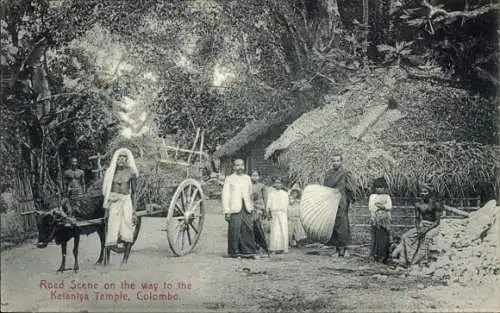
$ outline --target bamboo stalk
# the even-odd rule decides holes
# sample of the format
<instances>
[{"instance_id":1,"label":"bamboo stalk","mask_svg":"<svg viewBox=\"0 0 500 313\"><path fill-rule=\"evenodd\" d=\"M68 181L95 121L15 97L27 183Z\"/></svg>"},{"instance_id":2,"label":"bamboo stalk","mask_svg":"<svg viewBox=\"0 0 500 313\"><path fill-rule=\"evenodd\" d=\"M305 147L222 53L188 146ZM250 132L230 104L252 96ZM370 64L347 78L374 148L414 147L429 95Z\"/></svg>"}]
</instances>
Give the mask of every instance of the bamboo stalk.
<instances>
[{"instance_id":1,"label":"bamboo stalk","mask_svg":"<svg viewBox=\"0 0 500 313\"><path fill-rule=\"evenodd\" d=\"M25 173L24 175L23 184L26 186L27 190L27 199L30 199L30 202L28 202L28 209L30 210L34 210L35 208L32 189L30 182L30 181L26 175ZM30 223L31 227L30 230L32 229L36 229L37 225L36 224L36 220L34 215L31 215L30 218Z\"/></svg>"},{"instance_id":2,"label":"bamboo stalk","mask_svg":"<svg viewBox=\"0 0 500 313\"><path fill-rule=\"evenodd\" d=\"M369 5L368 0L363 0L363 22L364 26L363 35L363 52L365 56L366 56L368 45L368 40L369 24L368 26L369 20Z\"/></svg>"},{"instance_id":3,"label":"bamboo stalk","mask_svg":"<svg viewBox=\"0 0 500 313\"><path fill-rule=\"evenodd\" d=\"M199 152L200 162L204 161L203 160L202 157L203 153L204 137L204 131L202 131L201 134L201 140Z\"/></svg>"},{"instance_id":4,"label":"bamboo stalk","mask_svg":"<svg viewBox=\"0 0 500 313\"><path fill-rule=\"evenodd\" d=\"M191 151L189 155L187 163L189 163L191 162L192 154L194 153L196 146L196 142L197 144L200 133L200 128L197 128L196 133L195 139L192 146Z\"/></svg>"},{"instance_id":5,"label":"bamboo stalk","mask_svg":"<svg viewBox=\"0 0 500 313\"><path fill-rule=\"evenodd\" d=\"M200 154L200 152L199 151L195 151L187 149L180 148L179 146L175 147L171 146L165 146L165 148L168 152L168 150L173 150L177 152L175 153L179 152L192 153L196 155ZM204 152L201 153L204 155L206 155L206 153ZM176 155L177 157L177 154Z\"/></svg>"}]
</instances>

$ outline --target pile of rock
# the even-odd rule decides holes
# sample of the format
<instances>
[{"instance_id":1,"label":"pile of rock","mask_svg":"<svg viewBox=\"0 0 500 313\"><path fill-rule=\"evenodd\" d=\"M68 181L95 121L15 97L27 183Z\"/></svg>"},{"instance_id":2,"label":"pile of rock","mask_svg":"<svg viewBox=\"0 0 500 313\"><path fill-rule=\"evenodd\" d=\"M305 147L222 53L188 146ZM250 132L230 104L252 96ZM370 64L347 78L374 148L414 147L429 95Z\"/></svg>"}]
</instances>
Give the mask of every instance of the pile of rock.
<instances>
[{"instance_id":1,"label":"pile of rock","mask_svg":"<svg viewBox=\"0 0 500 313\"><path fill-rule=\"evenodd\" d=\"M442 220L440 231L440 235L435 239L435 248L438 252L438 256L436 262L430 262L429 267L424 270L425 274L431 275L435 278L448 281L462 283L474 281L479 283L494 282L500 282L500 210L495 201L491 201L477 211L470 214L469 218L463 219L446 219Z\"/></svg>"}]
</instances>

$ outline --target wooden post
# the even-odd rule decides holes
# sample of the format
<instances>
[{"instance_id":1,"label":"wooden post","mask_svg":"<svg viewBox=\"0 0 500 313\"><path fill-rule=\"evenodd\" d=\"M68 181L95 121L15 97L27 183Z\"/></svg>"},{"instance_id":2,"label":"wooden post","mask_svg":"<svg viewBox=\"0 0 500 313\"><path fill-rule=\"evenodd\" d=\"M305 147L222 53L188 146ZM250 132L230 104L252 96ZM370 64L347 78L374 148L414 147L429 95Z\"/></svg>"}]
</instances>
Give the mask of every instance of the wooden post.
<instances>
[{"instance_id":1,"label":"wooden post","mask_svg":"<svg viewBox=\"0 0 500 313\"><path fill-rule=\"evenodd\" d=\"M202 156L203 152L204 138L204 131L202 131L201 134L201 140L199 152L200 154L200 162L204 161L203 160L203 154Z\"/></svg>"},{"instance_id":2,"label":"wooden post","mask_svg":"<svg viewBox=\"0 0 500 313\"><path fill-rule=\"evenodd\" d=\"M362 47L364 55L364 58L366 58L367 51L368 47L368 43L369 21L369 4L368 0L363 0L363 22L364 26L363 35L363 42Z\"/></svg>"},{"instance_id":3,"label":"wooden post","mask_svg":"<svg viewBox=\"0 0 500 313\"><path fill-rule=\"evenodd\" d=\"M199 174L200 178L203 178L203 173L204 165L203 158L203 154L204 136L204 129L201 133L201 137L199 153L200 154L199 157L200 163Z\"/></svg>"},{"instance_id":4,"label":"wooden post","mask_svg":"<svg viewBox=\"0 0 500 313\"><path fill-rule=\"evenodd\" d=\"M192 146L191 151L188 158L188 165L191 161L192 155L194 153L196 146L196 142L197 144L200 133L200 128L197 128L196 133L195 139Z\"/></svg>"},{"instance_id":5,"label":"wooden post","mask_svg":"<svg viewBox=\"0 0 500 313\"><path fill-rule=\"evenodd\" d=\"M107 154L101 155L98 151L97 155L92 156L88 158L90 160L88 161L95 159L97 160L97 169L92 170L93 173L97 173L98 174L98 178L102 178L103 166L102 168L101 160L105 158Z\"/></svg>"},{"instance_id":6,"label":"wooden post","mask_svg":"<svg viewBox=\"0 0 500 313\"><path fill-rule=\"evenodd\" d=\"M175 151L174 160L177 160L178 156L178 154L180 147L180 145L181 144L177 143Z\"/></svg>"},{"instance_id":7,"label":"wooden post","mask_svg":"<svg viewBox=\"0 0 500 313\"><path fill-rule=\"evenodd\" d=\"M463 210L445 205L443 207L443 211L446 212L451 212L457 215L457 216L468 217L469 215L469 213Z\"/></svg>"}]
</instances>

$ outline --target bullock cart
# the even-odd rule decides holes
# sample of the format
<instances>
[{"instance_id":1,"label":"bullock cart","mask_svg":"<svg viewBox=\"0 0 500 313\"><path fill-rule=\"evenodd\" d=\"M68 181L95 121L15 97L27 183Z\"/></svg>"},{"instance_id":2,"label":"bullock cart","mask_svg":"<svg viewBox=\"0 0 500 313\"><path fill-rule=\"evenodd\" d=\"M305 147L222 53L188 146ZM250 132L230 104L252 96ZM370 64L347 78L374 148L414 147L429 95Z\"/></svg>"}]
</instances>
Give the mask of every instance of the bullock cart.
<instances>
[{"instance_id":1,"label":"bullock cart","mask_svg":"<svg viewBox=\"0 0 500 313\"><path fill-rule=\"evenodd\" d=\"M187 254L193 250L199 240L203 227L205 212L205 196L201 184L198 180L191 178L187 178L183 180L178 184L168 183L153 175L142 178L146 181L144 187L148 192L137 200L136 219L133 241L134 244L138 237L141 227L141 221L143 217L157 217L165 219L165 231L170 248L176 256L181 256ZM107 221L105 217L100 218L85 220L78 220L74 222L74 226L82 229L92 225L103 224ZM124 249L123 243L119 242L116 246L112 247L112 251L118 253L122 253Z\"/></svg>"},{"instance_id":2,"label":"bullock cart","mask_svg":"<svg viewBox=\"0 0 500 313\"><path fill-rule=\"evenodd\" d=\"M133 244L137 240L141 227L141 221L143 217L157 217L165 219L165 227L161 230L166 232L169 247L176 256L186 255L192 251L198 242L202 232L206 208L205 197L201 181L203 166L208 161L208 155L203 151L204 137L203 131L198 130L193 144L190 149L185 149L178 146L167 145L164 141L155 147L154 151L138 151L139 155L136 160L140 173L137 184L136 199L137 206L136 211L137 218L134 231ZM91 223L105 223L105 218L94 220L78 221L77 226L85 226ZM120 243L111 249L117 253L123 253L124 246ZM133 146L130 150L135 150Z\"/></svg>"},{"instance_id":3,"label":"bullock cart","mask_svg":"<svg viewBox=\"0 0 500 313\"><path fill-rule=\"evenodd\" d=\"M191 149L185 149L156 142L153 151L144 151L132 143L118 143L117 146L130 148L134 154L139 172L135 194L136 210L136 220L133 240L135 244L141 229L141 222L143 217L153 217L162 218L166 221L164 229L170 249L177 256L186 255L194 249L202 233L206 207L205 196L200 179L209 155L203 152L203 134L198 128L195 141ZM106 219L102 203L103 198L100 192L102 184L102 173L105 169L101 165L101 159L107 158L108 153L99 155L88 158L97 160L97 169L93 171L101 178L89 187L88 193L82 195L79 207L80 217L71 218L66 207L58 200L57 210L52 209L50 216L57 216L57 229L74 229L80 234L88 234L100 229L105 230ZM112 251L119 253L124 253L124 243L119 241ZM51 242L55 229L51 236L42 236ZM102 248L104 239L100 233ZM199 150L196 148L199 141ZM47 211L42 214L47 215ZM102 250L100 260L102 259Z\"/></svg>"}]
</instances>

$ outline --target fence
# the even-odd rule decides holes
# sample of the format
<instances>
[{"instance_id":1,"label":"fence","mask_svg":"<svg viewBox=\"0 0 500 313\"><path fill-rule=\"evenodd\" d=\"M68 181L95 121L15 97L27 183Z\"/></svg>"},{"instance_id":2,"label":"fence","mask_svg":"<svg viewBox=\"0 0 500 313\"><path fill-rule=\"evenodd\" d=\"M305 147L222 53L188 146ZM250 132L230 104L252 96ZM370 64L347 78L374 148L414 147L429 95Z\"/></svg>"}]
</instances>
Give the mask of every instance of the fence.
<instances>
[{"instance_id":1,"label":"fence","mask_svg":"<svg viewBox=\"0 0 500 313\"><path fill-rule=\"evenodd\" d=\"M25 173L20 173L17 177L10 182L10 189L1 194L2 208L2 225L1 229L2 241L15 241L22 240L34 234L37 230L36 216L29 212L33 212L35 208L29 175Z\"/></svg>"},{"instance_id":2,"label":"fence","mask_svg":"<svg viewBox=\"0 0 500 313\"><path fill-rule=\"evenodd\" d=\"M366 244L370 242L370 214L368 208L368 200L366 199L361 201L353 203L349 212L350 217L352 240L352 244ZM392 219L391 232L393 236L400 236L406 231L414 227L415 223L415 218L414 207L412 204L419 198L392 198ZM473 198L455 198L445 201L446 205L457 208L461 210L470 212L479 209L480 205L480 197ZM443 211L443 218L459 218L459 214Z\"/></svg>"}]
</instances>

